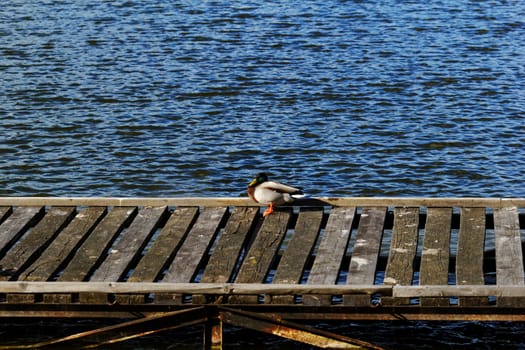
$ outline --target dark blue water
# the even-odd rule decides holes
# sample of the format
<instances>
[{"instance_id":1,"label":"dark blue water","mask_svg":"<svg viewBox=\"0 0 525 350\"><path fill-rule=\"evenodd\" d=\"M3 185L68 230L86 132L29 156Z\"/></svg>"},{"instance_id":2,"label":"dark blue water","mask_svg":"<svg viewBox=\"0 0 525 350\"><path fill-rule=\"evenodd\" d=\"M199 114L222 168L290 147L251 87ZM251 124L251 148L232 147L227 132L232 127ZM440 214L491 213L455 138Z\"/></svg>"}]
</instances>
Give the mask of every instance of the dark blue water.
<instances>
[{"instance_id":1,"label":"dark blue water","mask_svg":"<svg viewBox=\"0 0 525 350\"><path fill-rule=\"evenodd\" d=\"M279 180L296 184L315 196L448 196L525 197L522 172L525 167L525 1L430 0L426 1L279 1L251 2L149 0L145 1L7 0L0 9L0 196L240 196L255 172L265 170ZM357 326L361 337L372 342L380 334L378 342L398 348L408 346L469 346L473 348L522 347L517 335L525 329L521 324L459 324L415 324L384 327ZM415 342L412 333L420 329L422 341ZM289 346L277 341L275 348Z\"/></svg>"},{"instance_id":2,"label":"dark blue water","mask_svg":"<svg viewBox=\"0 0 525 350\"><path fill-rule=\"evenodd\" d=\"M391 195L472 196L525 196L523 182L525 121L525 3L518 1L268 1L264 2L180 1L9 1L0 8L0 195L135 196L238 196L256 171L266 170L280 180L298 184L314 195L347 196Z\"/></svg>"}]
</instances>

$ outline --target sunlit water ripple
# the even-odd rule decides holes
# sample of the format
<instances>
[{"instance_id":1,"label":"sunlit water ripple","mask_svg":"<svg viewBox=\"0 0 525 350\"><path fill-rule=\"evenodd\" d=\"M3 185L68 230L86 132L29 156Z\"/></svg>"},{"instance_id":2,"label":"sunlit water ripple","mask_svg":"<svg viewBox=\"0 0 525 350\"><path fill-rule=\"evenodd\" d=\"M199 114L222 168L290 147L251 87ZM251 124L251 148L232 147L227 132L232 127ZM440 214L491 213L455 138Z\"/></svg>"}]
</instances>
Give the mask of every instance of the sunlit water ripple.
<instances>
[{"instance_id":1,"label":"sunlit water ripple","mask_svg":"<svg viewBox=\"0 0 525 350\"><path fill-rule=\"evenodd\" d=\"M314 195L347 196L375 195L484 196L525 196L522 183L525 99L523 3L509 2L436 1L424 2L344 2L336 1L251 3L150 1L146 4L130 1L88 3L71 1L53 2L43 0L30 2L11 1L0 10L0 81L0 151L1 195L241 196L248 180L259 170L266 170L278 179L298 184Z\"/></svg>"},{"instance_id":2,"label":"sunlit water ripple","mask_svg":"<svg viewBox=\"0 0 525 350\"><path fill-rule=\"evenodd\" d=\"M85 1L11 0L0 7L0 196L241 196L253 174L264 169L280 180L300 185L313 196L498 196L525 197L523 182L525 129L525 2L513 1L296 1L267 1L260 4L248 1Z\"/></svg>"}]
</instances>

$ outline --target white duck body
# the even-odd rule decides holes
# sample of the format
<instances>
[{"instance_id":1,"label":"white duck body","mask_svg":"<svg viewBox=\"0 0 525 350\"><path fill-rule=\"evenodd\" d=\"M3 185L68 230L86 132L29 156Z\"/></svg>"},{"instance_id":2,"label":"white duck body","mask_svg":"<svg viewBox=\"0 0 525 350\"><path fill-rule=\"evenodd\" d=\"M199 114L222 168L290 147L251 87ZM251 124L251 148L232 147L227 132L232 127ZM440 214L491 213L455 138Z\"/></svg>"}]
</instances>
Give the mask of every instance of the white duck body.
<instances>
[{"instance_id":1,"label":"white duck body","mask_svg":"<svg viewBox=\"0 0 525 350\"><path fill-rule=\"evenodd\" d=\"M253 199L259 203L269 205L269 204L280 205L293 202L297 198L303 197L301 189L286 185L277 182L271 181L266 181L261 183L254 188L253 195Z\"/></svg>"}]
</instances>

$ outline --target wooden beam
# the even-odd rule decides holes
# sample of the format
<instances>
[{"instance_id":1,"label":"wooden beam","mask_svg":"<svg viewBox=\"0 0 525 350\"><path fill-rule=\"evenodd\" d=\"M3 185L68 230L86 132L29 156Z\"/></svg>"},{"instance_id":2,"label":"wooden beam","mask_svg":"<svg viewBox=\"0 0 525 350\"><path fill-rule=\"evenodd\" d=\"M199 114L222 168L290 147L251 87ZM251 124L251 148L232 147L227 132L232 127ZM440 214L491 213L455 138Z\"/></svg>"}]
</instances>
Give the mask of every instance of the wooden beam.
<instances>
[{"instance_id":1,"label":"wooden beam","mask_svg":"<svg viewBox=\"0 0 525 350\"><path fill-rule=\"evenodd\" d=\"M261 206L247 197L141 197L136 198L118 197L0 197L0 206ZM497 208L514 206L519 207L525 207L525 198L488 198L472 197L452 198L448 197L442 198L420 197L314 197L295 201L293 205L304 206L362 206L435 207L480 207Z\"/></svg>"},{"instance_id":2,"label":"wooden beam","mask_svg":"<svg viewBox=\"0 0 525 350\"><path fill-rule=\"evenodd\" d=\"M8 282L2 281L0 285L0 293L61 293L92 292L113 294L122 293L126 294L149 293L204 294L229 295L247 295L270 294L276 295L291 294L366 294L380 293L384 295L391 294L392 286L378 285L328 285L306 284L276 284L254 283L187 283L127 282L66 282L16 281Z\"/></svg>"},{"instance_id":3,"label":"wooden beam","mask_svg":"<svg viewBox=\"0 0 525 350\"><path fill-rule=\"evenodd\" d=\"M419 285L446 285L448 280L450 249L450 234L451 226L452 208L429 208L425 228L425 234L423 242ZM445 299L421 299L421 306L448 306L450 301Z\"/></svg>"},{"instance_id":4,"label":"wooden beam","mask_svg":"<svg viewBox=\"0 0 525 350\"><path fill-rule=\"evenodd\" d=\"M488 296L505 297L525 297L525 286L518 286L481 285L444 285L438 286L426 285L424 286L394 286L392 292L394 298L403 297L427 297L432 298L447 297L484 297Z\"/></svg>"}]
</instances>

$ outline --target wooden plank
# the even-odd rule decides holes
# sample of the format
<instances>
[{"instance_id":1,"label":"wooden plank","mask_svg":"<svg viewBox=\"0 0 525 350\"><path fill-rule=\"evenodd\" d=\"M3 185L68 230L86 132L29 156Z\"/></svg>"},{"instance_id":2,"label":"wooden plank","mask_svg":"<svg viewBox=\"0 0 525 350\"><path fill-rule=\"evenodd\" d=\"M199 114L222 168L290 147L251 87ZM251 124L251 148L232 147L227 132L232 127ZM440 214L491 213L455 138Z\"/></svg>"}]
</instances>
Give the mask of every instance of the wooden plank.
<instances>
[{"instance_id":1,"label":"wooden plank","mask_svg":"<svg viewBox=\"0 0 525 350\"><path fill-rule=\"evenodd\" d=\"M292 214L290 210L286 209L282 209L273 213L265 218L263 223L244 259L236 279L236 283L263 283L277 254L279 248L286 234ZM257 303L257 297L233 297L229 299L229 303Z\"/></svg>"},{"instance_id":2,"label":"wooden plank","mask_svg":"<svg viewBox=\"0 0 525 350\"><path fill-rule=\"evenodd\" d=\"M346 251L349 241L356 210L356 207L336 207L331 209L324 233L321 239L313 265L308 277L307 284L336 284L342 261ZM331 304L331 296L322 297L310 295L303 295L303 303L306 305L312 305Z\"/></svg>"},{"instance_id":3,"label":"wooden plank","mask_svg":"<svg viewBox=\"0 0 525 350\"><path fill-rule=\"evenodd\" d=\"M14 243L17 240L25 233L27 229L35 224L45 213L43 207L18 207L13 212L0 226L0 257L4 256L7 251Z\"/></svg>"},{"instance_id":4,"label":"wooden plank","mask_svg":"<svg viewBox=\"0 0 525 350\"><path fill-rule=\"evenodd\" d=\"M494 229L496 249L496 276L498 285L520 285L524 284L524 270L522 258L522 253L519 222L518 211L514 206L509 208L494 209Z\"/></svg>"},{"instance_id":5,"label":"wooden plank","mask_svg":"<svg viewBox=\"0 0 525 350\"><path fill-rule=\"evenodd\" d=\"M36 261L20 276L19 280L34 281L45 281L52 277L52 274L65 262L68 257L75 252L79 244L98 222L106 212L105 207L94 207L85 209L78 213L68 226L65 227Z\"/></svg>"},{"instance_id":6,"label":"wooden plank","mask_svg":"<svg viewBox=\"0 0 525 350\"><path fill-rule=\"evenodd\" d=\"M132 207L118 207L111 210L100 222L80 247L71 261L67 266L59 277L57 281L84 281L94 268L99 262L118 234L122 229L133 217L136 213L136 208ZM62 295L44 295L44 301L50 303L71 303L72 297L69 293Z\"/></svg>"},{"instance_id":7,"label":"wooden plank","mask_svg":"<svg viewBox=\"0 0 525 350\"><path fill-rule=\"evenodd\" d=\"M104 206L204 206L208 207L215 206L253 206L257 207L261 206L247 197L166 197L156 198L96 197L0 197L0 206ZM369 206L410 207L477 207L498 208L514 206L519 207L525 207L525 198L491 198L467 197L457 198L403 197L315 197L297 200L293 205L304 206L338 206L361 207Z\"/></svg>"},{"instance_id":8,"label":"wooden plank","mask_svg":"<svg viewBox=\"0 0 525 350\"><path fill-rule=\"evenodd\" d=\"M66 293L93 292L109 294L132 294L149 292L156 293L199 294L222 295L251 295L268 294L272 295L293 294L349 294L380 293L384 295L392 295L392 290L397 287L381 285L328 285L294 284L241 283L177 283L137 282L55 282L29 281L2 281L0 285L0 289L7 293L33 294L38 293ZM456 288L451 293L459 293L463 295L479 295L484 292L494 295L525 295L525 286L518 289L514 287L504 288L493 285L482 289L477 288L483 286L448 286ZM423 286L415 290L398 290L399 293L435 293L435 290L428 290ZM154 307L151 312L165 312L165 308L161 309Z\"/></svg>"},{"instance_id":9,"label":"wooden plank","mask_svg":"<svg viewBox=\"0 0 525 350\"><path fill-rule=\"evenodd\" d=\"M222 222L228 209L224 207L212 207L203 209L199 216L176 255L162 281L163 282L179 283L190 282L198 270L204 256L211 246L215 237L218 233ZM155 301L162 303L181 303L182 299L180 295L155 295Z\"/></svg>"},{"instance_id":10,"label":"wooden plank","mask_svg":"<svg viewBox=\"0 0 525 350\"><path fill-rule=\"evenodd\" d=\"M299 214L295 228L295 232L290 240L286 249L283 254L272 281L273 284L281 284L300 283L302 278L306 263L312 252L317 238L320 231L323 218L323 208L311 210L302 208ZM287 304L294 303L294 295L276 296L269 298L268 302L274 303Z\"/></svg>"},{"instance_id":11,"label":"wooden plank","mask_svg":"<svg viewBox=\"0 0 525 350\"><path fill-rule=\"evenodd\" d=\"M420 272L420 285L448 285L448 279L450 248L450 235L452 212L452 208L428 208L422 254ZM447 298L437 298L431 299L425 298L421 298L421 306L448 306L451 301Z\"/></svg>"},{"instance_id":12,"label":"wooden plank","mask_svg":"<svg viewBox=\"0 0 525 350\"><path fill-rule=\"evenodd\" d=\"M245 242L254 226L258 217L259 209L246 207L236 207L228 221L217 245L205 269L201 279L201 283L221 283L228 282L232 276L240 254Z\"/></svg>"},{"instance_id":13,"label":"wooden plank","mask_svg":"<svg viewBox=\"0 0 525 350\"><path fill-rule=\"evenodd\" d=\"M5 207L0 207L0 225L10 214L11 216L12 211L12 207L10 206L3 206Z\"/></svg>"},{"instance_id":14,"label":"wooden plank","mask_svg":"<svg viewBox=\"0 0 525 350\"><path fill-rule=\"evenodd\" d=\"M350 263L347 281L348 285L356 284L358 285L365 284L373 285L375 281L375 274L380 250L383 231L386 214L386 207L364 207L362 212ZM347 305L363 306L370 305L370 296L364 296L350 297L344 296L344 303Z\"/></svg>"},{"instance_id":15,"label":"wooden plank","mask_svg":"<svg viewBox=\"0 0 525 350\"><path fill-rule=\"evenodd\" d=\"M259 208L251 207L236 207L233 211L215 248L210 258L201 278L201 283L223 283L228 282L232 278L243 248L246 242L251 235L259 217ZM204 296L195 295L191 298L193 303L222 303L222 298L212 300Z\"/></svg>"},{"instance_id":16,"label":"wooden plank","mask_svg":"<svg viewBox=\"0 0 525 350\"><path fill-rule=\"evenodd\" d=\"M461 208L460 223L456 261L456 283L459 285L484 285L483 261L485 236L485 208ZM459 298L459 306L476 306L488 304L488 298Z\"/></svg>"},{"instance_id":17,"label":"wooden plank","mask_svg":"<svg viewBox=\"0 0 525 350\"><path fill-rule=\"evenodd\" d=\"M139 262L128 280L130 282L153 282L159 277L163 269L172 261L174 256L188 233L198 214L200 208L194 207L176 208L157 238L153 243L145 255ZM121 296L117 297L117 301L121 304L129 304L127 303L139 304L144 303L146 295L132 295L127 298Z\"/></svg>"},{"instance_id":18,"label":"wooden plank","mask_svg":"<svg viewBox=\"0 0 525 350\"><path fill-rule=\"evenodd\" d=\"M419 225L419 208L409 207L410 208L400 207L394 208L394 220L392 232L392 236L387 265L385 273L384 284L389 285L412 285L414 269L414 262L417 252ZM399 299L385 298L381 298L382 305L405 305L411 303L408 298Z\"/></svg>"},{"instance_id":19,"label":"wooden plank","mask_svg":"<svg viewBox=\"0 0 525 350\"><path fill-rule=\"evenodd\" d=\"M519 219L519 213L517 207L509 207L507 208L498 208L494 209L494 226L496 259L496 284L502 286L507 286L511 285L518 286L524 285L524 272L522 248L521 243ZM498 297L497 302L498 306L503 307L522 307L525 303L525 298L508 298Z\"/></svg>"},{"instance_id":20,"label":"wooden plank","mask_svg":"<svg viewBox=\"0 0 525 350\"><path fill-rule=\"evenodd\" d=\"M105 213L105 209L100 206L95 208L88 208L77 214L71 223L62 230L49 246L35 262L20 275L19 280L30 281L45 281L52 277L52 275L78 247L79 243L90 231L95 224L100 220L101 216ZM17 297L16 302L21 302L30 303L35 302L35 295L27 295L23 298ZM15 302L11 296L8 296L8 301Z\"/></svg>"},{"instance_id":21,"label":"wooden plank","mask_svg":"<svg viewBox=\"0 0 525 350\"><path fill-rule=\"evenodd\" d=\"M224 283L230 281L239 262L242 250L253 231L259 217L259 208L251 207L235 207L214 250L202 275L200 283ZM214 297L203 295L192 295L192 302L196 304L210 303L219 304L223 302L223 298L219 296Z\"/></svg>"},{"instance_id":22,"label":"wooden plank","mask_svg":"<svg viewBox=\"0 0 525 350\"><path fill-rule=\"evenodd\" d=\"M123 231L118 240L112 248L109 255L92 275L89 281L119 281L124 277L130 265L138 260L142 251L153 234L156 230L159 223L167 213L167 207L145 207L140 209L138 213L127 229ZM86 293L87 294L80 294L80 301L84 303L104 303L108 300L106 295Z\"/></svg>"},{"instance_id":23,"label":"wooden plank","mask_svg":"<svg viewBox=\"0 0 525 350\"><path fill-rule=\"evenodd\" d=\"M404 297L439 297L443 296L450 297L466 297L470 298L494 296L497 297L525 297L525 286L521 285L506 285L502 286L498 285L457 285L435 286L426 285L424 286L394 286L393 289L392 295L397 298ZM491 307L484 308L489 313L498 312L497 308Z\"/></svg>"},{"instance_id":24,"label":"wooden plank","mask_svg":"<svg viewBox=\"0 0 525 350\"><path fill-rule=\"evenodd\" d=\"M22 273L25 268L34 261L34 260L62 228L75 214L75 207L52 207L46 214L42 220L11 249L7 253L0 261L0 265L3 269L11 272L11 276L7 275L0 275L0 280L15 279L18 275Z\"/></svg>"},{"instance_id":25,"label":"wooden plank","mask_svg":"<svg viewBox=\"0 0 525 350\"><path fill-rule=\"evenodd\" d=\"M117 281L122 279L129 265L133 263L138 257L157 228L159 223L167 213L167 207L146 207L140 209L128 228L122 232L117 242L112 248L110 254L93 274L89 281Z\"/></svg>"}]
</instances>

